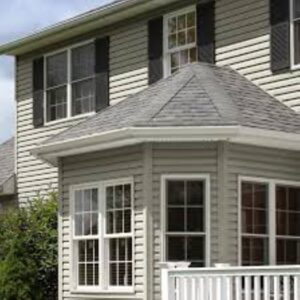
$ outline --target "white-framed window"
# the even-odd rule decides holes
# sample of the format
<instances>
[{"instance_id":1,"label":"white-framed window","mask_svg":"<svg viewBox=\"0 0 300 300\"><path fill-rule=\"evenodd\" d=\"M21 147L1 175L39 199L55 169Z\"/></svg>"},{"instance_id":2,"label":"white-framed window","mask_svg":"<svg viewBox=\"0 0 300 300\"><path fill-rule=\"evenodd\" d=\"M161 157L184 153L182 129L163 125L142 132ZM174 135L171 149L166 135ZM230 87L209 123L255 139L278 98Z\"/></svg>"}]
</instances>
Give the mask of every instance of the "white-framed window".
<instances>
[{"instance_id":1,"label":"white-framed window","mask_svg":"<svg viewBox=\"0 0 300 300\"><path fill-rule=\"evenodd\" d=\"M210 188L209 175L186 175L163 175L161 179L162 215L161 214L162 226L162 238L163 260L170 262L190 262L192 267L200 267L209 266L210 262L210 213L209 206Z\"/></svg>"},{"instance_id":2,"label":"white-framed window","mask_svg":"<svg viewBox=\"0 0 300 300\"><path fill-rule=\"evenodd\" d=\"M241 265L285 265L300 264L300 183L267 179L241 177L239 181L239 212L240 216L239 225L239 259Z\"/></svg>"},{"instance_id":3,"label":"white-framed window","mask_svg":"<svg viewBox=\"0 0 300 300\"><path fill-rule=\"evenodd\" d=\"M63 119L91 113L95 111L95 51L93 42L89 42L65 49L58 52L47 54L44 59L45 73L45 91L44 95L45 101L45 119L47 123Z\"/></svg>"},{"instance_id":4,"label":"white-framed window","mask_svg":"<svg viewBox=\"0 0 300 300\"><path fill-rule=\"evenodd\" d=\"M168 14L164 16L164 72L166 76L167 76L175 72L181 67L189 63L197 61L197 21L196 6L190 6L190 7Z\"/></svg>"},{"instance_id":5,"label":"white-framed window","mask_svg":"<svg viewBox=\"0 0 300 300\"><path fill-rule=\"evenodd\" d=\"M72 282L74 291L110 291L133 292L133 272L134 268L133 249L133 215L134 211L133 206L133 179L118 179L120 180L107 181L91 184L71 186L72 225L72 265L73 275Z\"/></svg>"},{"instance_id":6,"label":"white-framed window","mask_svg":"<svg viewBox=\"0 0 300 300\"><path fill-rule=\"evenodd\" d=\"M291 54L292 66L295 67L299 67L300 65L300 1L298 0L289 0L290 2L290 14L291 34Z\"/></svg>"}]
</instances>

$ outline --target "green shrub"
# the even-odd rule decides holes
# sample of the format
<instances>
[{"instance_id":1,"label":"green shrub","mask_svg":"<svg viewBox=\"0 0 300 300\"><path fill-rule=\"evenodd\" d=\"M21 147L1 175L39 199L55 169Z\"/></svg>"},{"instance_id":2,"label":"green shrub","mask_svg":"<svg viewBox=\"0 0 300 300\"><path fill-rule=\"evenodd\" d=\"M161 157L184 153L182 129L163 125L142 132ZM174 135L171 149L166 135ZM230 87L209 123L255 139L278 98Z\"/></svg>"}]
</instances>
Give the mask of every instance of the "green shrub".
<instances>
[{"instance_id":1,"label":"green shrub","mask_svg":"<svg viewBox=\"0 0 300 300\"><path fill-rule=\"evenodd\" d=\"M45 197L36 197L28 206L7 212L5 215L0 216L0 300L6 300L57 300L57 269L58 265L57 258L58 241L57 228L57 197L56 193L51 193Z\"/></svg>"}]
</instances>

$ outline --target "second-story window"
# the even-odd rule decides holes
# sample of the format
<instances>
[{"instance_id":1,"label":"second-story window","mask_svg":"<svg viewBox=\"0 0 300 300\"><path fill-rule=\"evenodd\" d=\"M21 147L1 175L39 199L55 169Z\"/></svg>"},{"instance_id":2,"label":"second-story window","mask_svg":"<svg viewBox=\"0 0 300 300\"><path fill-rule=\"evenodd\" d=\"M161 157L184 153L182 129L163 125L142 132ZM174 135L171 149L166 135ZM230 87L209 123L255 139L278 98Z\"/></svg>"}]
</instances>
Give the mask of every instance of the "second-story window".
<instances>
[{"instance_id":1,"label":"second-story window","mask_svg":"<svg viewBox=\"0 0 300 300\"><path fill-rule=\"evenodd\" d=\"M164 23L164 31L165 67L165 71L167 75L176 72L180 67L197 60L197 33L197 29L196 14L195 7L190 7L190 8L179 11L165 16Z\"/></svg>"},{"instance_id":2,"label":"second-story window","mask_svg":"<svg viewBox=\"0 0 300 300\"><path fill-rule=\"evenodd\" d=\"M82 46L72 48L59 53L47 56L45 61L46 71L46 91L45 95L46 99L46 118L47 122L50 122L66 118L93 112L95 109L95 84L94 80L95 74L94 44L90 43Z\"/></svg>"}]
</instances>

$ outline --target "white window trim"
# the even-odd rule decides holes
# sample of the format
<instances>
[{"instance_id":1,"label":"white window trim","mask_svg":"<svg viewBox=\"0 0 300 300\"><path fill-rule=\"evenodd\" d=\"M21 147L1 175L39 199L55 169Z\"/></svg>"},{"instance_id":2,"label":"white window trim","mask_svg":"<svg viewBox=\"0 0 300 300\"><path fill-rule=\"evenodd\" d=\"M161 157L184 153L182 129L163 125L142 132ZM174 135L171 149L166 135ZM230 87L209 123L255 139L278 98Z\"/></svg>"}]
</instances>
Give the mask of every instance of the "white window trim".
<instances>
[{"instance_id":1,"label":"white window trim","mask_svg":"<svg viewBox=\"0 0 300 300\"><path fill-rule=\"evenodd\" d=\"M163 70L164 78L165 78L171 75L170 68L169 60L168 58L170 54L170 52L168 48L168 19L175 16L195 11L196 13L196 5L192 5L184 8L164 15L163 20ZM190 45L184 45L186 46L176 48L176 51L183 50L187 48L190 48ZM196 44L197 46L197 41Z\"/></svg>"},{"instance_id":2,"label":"white window trim","mask_svg":"<svg viewBox=\"0 0 300 300\"><path fill-rule=\"evenodd\" d=\"M242 235L243 237L242 228L242 194L241 187L243 182L258 183L266 184L268 187L268 201L267 205L268 209L268 231L266 235L269 241L269 255L268 259L269 261L269 265L276 265L276 248L274 245L276 242L277 233L276 235L276 186L281 185L293 187L300 187L300 182L294 181L275 179L269 178L257 177L239 176L238 179L238 265L242 267ZM258 236L263 236L262 234Z\"/></svg>"},{"instance_id":3,"label":"white window trim","mask_svg":"<svg viewBox=\"0 0 300 300\"><path fill-rule=\"evenodd\" d=\"M51 125L63 122L70 120L82 118L88 116L95 114L96 111L72 116L72 90L71 69L72 69L71 62L71 52L72 50L95 42L95 38L81 42L77 43L67 47L61 48L57 50L50 52L46 53L43 58L44 58L44 91L43 95L44 111L43 110L44 116L44 125ZM67 52L67 84L66 82L67 90L67 117L56 120L50 121L47 120L47 62L47 58L64 52Z\"/></svg>"},{"instance_id":4,"label":"white window trim","mask_svg":"<svg viewBox=\"0 0 300 300\"><path fill-rule=\"evenodd\" d=\"M210 225L211 227L210 220L211 219L210 212L211 214L210 203L211 203L210 198L211 189L210 184L210 174L165 174L161 176L161 257L161 262L167 262L166 243L166 215L167 211L166 184L168 180L175 180L173 179L182 180L203 180L205 184L205 235L204 233L205 241L205 266L210 268L211 262L211 256L210 252L211 246L211 236Z\"/></svg>"},{"instance_id":5,"label":"white window trim","mask_svg":"<svg viewBox=\"0 0 300 300\"><path fill-rule=\"evenodd\" d=\"M118 294L133 294L135 290L135 250L134 246L135 242L134 213L134 179L131 177L127 178L124 178L94 182L72 185L69 188L70 198L69 202L70 208L70 261L71 293L75 294L84 293ZM132 229L130 234L120 234L120 237L132 237L132 286L124 287L111 286L108 284L109 280L109 263L107 247L104 240L109 236L105 234L106 226L106 217L105 219L106 212L105 189L107 186L114 185L120 185L124 184L131 184L131 202L132 200L131 229ZM98 232L99 248L100 253L99 260L100 267L99 272L100 277L99 286L81 286L77 284L78 277L77 274L77 265L76 256L74 250L74 240L76 239L74 234L75 224L75 217L74 219L75 211L75 192L79 190L83 190L86 189L98 189L98 198L100 202L97 202L100 204L98 208L99 212L99 227L100 231ZM98 239L94 235L91 239ZM89 237L85 238L89 240Z\"/></svg>"}]
</instances>

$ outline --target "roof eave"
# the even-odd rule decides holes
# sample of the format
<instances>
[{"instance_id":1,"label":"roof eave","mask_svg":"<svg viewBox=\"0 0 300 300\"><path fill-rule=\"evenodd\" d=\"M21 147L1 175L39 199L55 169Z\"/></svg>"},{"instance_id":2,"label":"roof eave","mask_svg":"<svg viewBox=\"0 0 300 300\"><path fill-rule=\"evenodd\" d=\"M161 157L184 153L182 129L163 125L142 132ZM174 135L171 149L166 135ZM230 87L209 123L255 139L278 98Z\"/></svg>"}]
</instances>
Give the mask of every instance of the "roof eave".
<instances>
[{"instance_id":1,"label":"roof eave","mask_svg":"<svg viewBox=\"0 0 300 300\"><path fill-rule=\"evenodd\" d=\"M71 140L38 146L31 151L33 155L47 161L51 164L57 166L59 158L86 153L116 148L148 142L203 142L226 141L236 143L287 150L300 151L300 134L281 132L238 126L212 126L202 127L197 126L193 127L168 127L142 128L130 127L94 135Z\"/></svg>"},{"instance_id":2,"label":"roof eave","mask_svg":"<svg viewBox=\"0 0 300 300\"><path fill-rule=\"evenodd\" d=\"M55 42L55 36L59 42L62 36L66 39L74 36L80 34L79 30L75 31L74 29L77 28L82 27L82 32L86 31L82 25L86 25L88 23L92 23L106 17L113 16L117 13L121 13L119 14L120 19L126 17L127 10L125 9L144 3L154 1L152 0L123 0L121 1L113 2L90 12L70 19L56 24L28 36L16 40L0 46L0 55L19 55L24 53L29 52L42 46L46 39L51 39L51 43ZM110 20L106 19L106 23Z\"/></svg>"}]
</instances>

